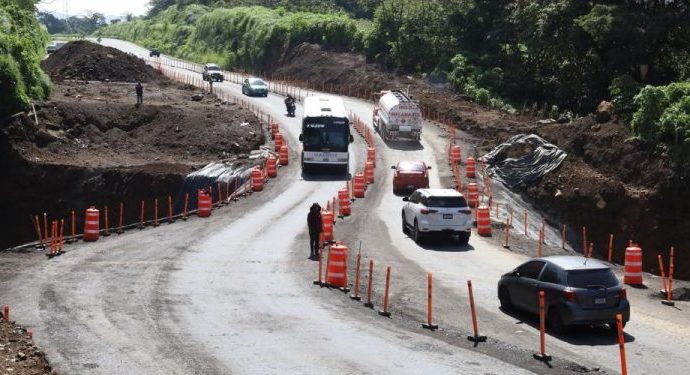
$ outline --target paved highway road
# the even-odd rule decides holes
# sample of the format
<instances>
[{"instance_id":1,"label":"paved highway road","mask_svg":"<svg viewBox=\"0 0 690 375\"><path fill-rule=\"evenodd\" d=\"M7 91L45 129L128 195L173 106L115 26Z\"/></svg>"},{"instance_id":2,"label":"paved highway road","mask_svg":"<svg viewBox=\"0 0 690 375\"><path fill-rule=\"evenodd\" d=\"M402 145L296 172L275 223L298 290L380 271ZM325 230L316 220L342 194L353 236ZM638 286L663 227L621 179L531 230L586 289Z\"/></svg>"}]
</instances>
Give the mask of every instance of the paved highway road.
<instances>
[{"instance_id":1,"label":"paved highway road","mask_svg":"<svg viewBox=\"0 0 690 375\"><path fill-rule=\"evenodd\" d=\"M384 265L393 266L392 319L382 318L341 293L312 286L316 265L307 259L306 210L312 201L325 202L344 184L338 176L314 178L302 177L294 151L289 166L261 192L213 213L213 218L131 232L95 243L74 245L67 254L50 261L33 252L7 252L2 254L0 301L12 304L18 321L35 329L37 342L45 349L54 367L62 373L177 373L181 374L272 373L494 373L564 373L579 369L569 360L590 368L599 367L613 374L619 367L616 339L606 328L588 328L557 337L547 336L547 351L557 359L552 370L531 359L531 354L538 346L538 332L534 318L501 312L494 292L498 277L528 257L501 248L495 240L473 236L468 247L435 243L419 246L400 231L400 198L392 195L390 165L401 159L421 159L432 163L431 186L450 184L444 153L448 140L440 129L427 123L421 145L387 144L376 136L377 164L376 182L364 201L355 201L353 216L337 223L336 236L355 249L362 241L362 255L376 262L376 300L379 304ZM652 280L650 290L628 290L634 311L626 332L630 373L684 373L689 362L686 356L690 347L685 328L690 322L683 302L675 309L664 307L648 296L657 287ZM298 148L299 120L284 116L283 98L272 94L267 98L246 98L279 121L293 151ZM491 340L474 349L462 338L470 332L465 280L473 279L481 329ZM418 327L424 316L426 271L434 274L435 318L443 330L431 334ZM366 120L371 118L372 103L346 98L347 108ZM103 43L143 56L147 50L122 41L104 39ZM365 143L356 136L351 169L362 163ZM226 82L215 87L241 96L239 86ZM504 191L501 198L530 209L520 199ZM472 149L470 143L463 143L463 155ZM200 75L177 68L178 74Z\"/></svg>"}]
</instances>

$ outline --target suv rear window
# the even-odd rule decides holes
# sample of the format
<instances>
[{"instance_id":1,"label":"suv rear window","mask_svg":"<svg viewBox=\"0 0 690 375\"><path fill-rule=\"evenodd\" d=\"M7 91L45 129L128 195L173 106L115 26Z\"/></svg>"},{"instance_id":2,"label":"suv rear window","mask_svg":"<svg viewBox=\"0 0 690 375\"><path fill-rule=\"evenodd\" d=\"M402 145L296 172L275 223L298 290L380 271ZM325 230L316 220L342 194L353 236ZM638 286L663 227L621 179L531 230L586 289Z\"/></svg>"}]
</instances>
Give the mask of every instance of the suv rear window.
<instances>
[{"instance_id":1,"label":"suv rear window","mask_svg":"<svg viewBox=\"0 0 690 375\"><path fill-rule=\"evenodd\" d=\"M425 201L427 207L452 208L466 207L467 205L466 200L462 197L428 197L426 203Z\"/></svg>"},{"instance_id":2,"label":"suv rear window","mask_svg":"<svg viewBox=\"0 0 690 375\"><path fill-rule=\"evenodd\" d=\"M619 285L619 281L613 272L609 269L595 269L591 270L573 270L567 272L567 282L568 286L576 288L586 288L589 286L596 286L613 287Z\"/></svg>"}]
</instances>

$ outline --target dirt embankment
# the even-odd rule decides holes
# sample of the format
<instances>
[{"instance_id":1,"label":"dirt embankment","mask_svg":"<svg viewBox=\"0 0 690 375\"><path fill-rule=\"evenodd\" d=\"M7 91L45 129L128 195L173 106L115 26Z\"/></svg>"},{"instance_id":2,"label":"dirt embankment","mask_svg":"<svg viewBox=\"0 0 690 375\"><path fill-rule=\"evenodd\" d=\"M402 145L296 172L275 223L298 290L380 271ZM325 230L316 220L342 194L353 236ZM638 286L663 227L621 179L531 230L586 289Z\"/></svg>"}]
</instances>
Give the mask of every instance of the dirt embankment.
<instances>
[{"instance_id":1,"label":"dirt embankment","mask_svg":"<svg viewBox=\"0 0 690 375\"><path fill-rule=\"evenodd\" d=\"M599 125L592 115L567 124L536 124L537 118L531 114L509 115L468 101L438 84L434 85L419 77L391 75L373 64L367 64L363 56L347 53L326 52L317 46L304 44L295 48L275 74L317 84L323 83L376 91L395 87L409 90L412 95L425 109L438 112L454 121L462 129L472 135L480 153L484 153L515 134L534 132L568 152L568 156L562 166L534 185L523 187L520 193L542 211L553 225L566 223L573 233L569 237L576 248L581 248L580 232L583 225L587 227L588 241L595 242L595 250L602 258L607 254L609 233L614 233L615 259L620 263L623 258L623 250L629 239L640 243L645 252L644 268L648 271L658 272L657 254L668 255L669 246L673 245L683 253L690 245L690 218L685 214L690 208L690 188L671 167L666 155L660 155L650 146L632 139L629 129L615 119ZM686 279L690 278L690 258L676 255L676 276Z\"/></svg>"},{"instance_id":2,"label":"dirt embankment","mask_svg":"<svg viewBox=\"0 0 690 375\"><path fill-rule=\"evenodd\" d=\"M16 324L12 321L8 322L0 319L0 373L4 374L21 375L28 375L51 374L52 370L43 352L34 345L25 328Z\"/></svg>"},{"instance_id":3,"label":"dirt embankment","mask_svg":"<svg viewBox=\"0 0 690 375\"><path fill-rule=\"evenodd\" d=\"M72 209L77 212L77 220L81 222L84 209L90 205L117 207L122 200L127 204L125 222L138 220L135 207L140 201L158 198L164 203L170 193L174 197L187 174L212 161L230 161L242 157L266 142L262 128L254 114L231 103L224 103L194 87L171 82L138 59L115 50L87 42L68 43L56 54L44 61L44 65L56 72L53 94L48 102L35 103L36 113L21 114L0 121L0 156L4 162L0 173L0 192L6 199L0 224L10 236L0 236L0 249L37 239L29 216L47 212L50 218L66 218ZM126 75L144 82L144 105L137 105L133 83L120 82ZM75 81L75 77L92 81Z\"/></svg>"}]
</instances>

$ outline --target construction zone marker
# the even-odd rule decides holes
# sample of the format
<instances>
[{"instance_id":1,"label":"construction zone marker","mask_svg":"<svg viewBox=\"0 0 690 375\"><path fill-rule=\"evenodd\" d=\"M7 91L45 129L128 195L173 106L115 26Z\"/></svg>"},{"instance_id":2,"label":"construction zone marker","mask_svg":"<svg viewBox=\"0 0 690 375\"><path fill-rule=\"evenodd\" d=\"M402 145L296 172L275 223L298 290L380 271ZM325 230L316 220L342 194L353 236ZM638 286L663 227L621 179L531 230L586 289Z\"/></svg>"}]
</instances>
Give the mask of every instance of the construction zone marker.
<instances>
[{"instance_id":1,"label":"construction zone marker","mask_svg":"<svg viewBox=\"0 0 690 375\"><path fill-rule=\"evenodd\" d=\"M480 342L485 342L488 338L485 336L479 335L478 324L476 316L475 305L474 301L472 284L471 280L467 280L469 298L471 314L473 326L473 335L467 336L468 341L472 341L476 344Z\"/></svg>"},{"instance_id":2,"label":"construction zone marker","mask_svg":"<svg viewBox=\"0 0 690 375\"><path fill-rule=\"evenodd\" d=\"M539 291L539 300L540 336L540 352L533 354L533 357L538 360L544 362L548 362L552 360L552 357L545 352L545 300L544 291Z\"/></svg>"},{"instance_id":3,"label":"construction zone marker","mask_svg":"<svg viewBox=\"0 0 690 375\"><path fill-rule=\"evenodd\" d=\"M364 306L369 308L373 308L372 296L373 276L374 263L373 259L370 259L369 266L368 280L367 293L367 300L364 304Z\"/></svg>"},{"instance_id":4,"label":"construction zone marker","mask_svg":"<svg viewBox=\"0 0 690 375\"><path fill-rule=\"evenodd\" d=\"M378 311L378 314L382 316L389 317L391 316L391 314L388 310L389 298L390 276L391 272L391 266L387 266L385 284L385 288L383 305L383 309Z\"/></svg>"},{"instance_id":5,"label":"construction zone marker","mask_svg":"<svg viewBox=\"0 0 690 375\"><path fill-rule=\"evenodd\" d=\"M627 369L626 358L625 347L624 342L625 344L624 336L622 320L622 314L616 314L617 332L618 336L620 356L621 366L621 375L627 375Z\"/></svg>"},{"instance_id":6,"label":"construction zone marker","mask_svg":"<svg viewBox=\"0 0 690 375\"><path fill-rule=\"evenodd\" d=\"M433 307L432 302L432 273L429 272L427 275L427 323L422 324L422 327L426 329L434 330L438 329L438 325L433 324L432 307Z\"/></svg>"},{"instance_id":7,"label":"construction zone marker","mask_svg":"<svg viewBox=\"0 0 690 375\"><path fill-rule=\"evenodd\" d=\"M359 302L361 299L360 295L359 297L360 277L361 253L361 252L358 251L358 253L356 259L356 264L355 281L353 289L354 289L354 294L350 295L350 298ZM361 247L361 242L360 245Z\"/></svg>"}]
</instances>

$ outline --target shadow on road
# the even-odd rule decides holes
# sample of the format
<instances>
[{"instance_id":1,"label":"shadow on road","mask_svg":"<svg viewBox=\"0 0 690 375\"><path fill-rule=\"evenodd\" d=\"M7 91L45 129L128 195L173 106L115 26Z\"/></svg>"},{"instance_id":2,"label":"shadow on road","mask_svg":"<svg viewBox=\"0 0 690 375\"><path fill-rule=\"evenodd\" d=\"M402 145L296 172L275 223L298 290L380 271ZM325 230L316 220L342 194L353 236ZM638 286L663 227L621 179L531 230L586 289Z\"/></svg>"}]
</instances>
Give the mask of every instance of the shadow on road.
<instances>
[{"instance_id":1,"label":"shadow on road","mask_svg":"<svg viewBox=\"0 0 690 375\"><path fill-rule=\"evenodd\" d=\"M422 144L418 141L412 140L384 140L381 138L384 142L390 149L406 151L410 151L423 150L424 148Z\"/></svg>"},{"instance_id":2,"label":"shadow on road","mask_svg":"<svg viewBox=\"0 0 690 375\"><path fill-rule=\"evenodd\" d=\"M425 250L444 252L462 252L473 251L476 249L470 244L459 244L456 236L448 235L435 235L432 237L427 237L422 239L421 243L418 243L418 246Z\"/></svg>"},{"instance_id":3,"label":"shadow on road","mask_svg":"<svg viewBox=\"0 0 690 375\"><path fill-rule=\"evenodd\" d=\"M555 334L551 333L547 330L547 335L573 345L602 346L618 345L618 340L617 331L605 325L582 326L576 326L568 328L563 334ZM539 328L539 320L538 316L514 309L508 310L498 308L505 314L517 320L516 324L526 324L538 330ZM635 342L635 337L625 332L624 333L624 339L626 343Z\"/></svg>"},{"instance_id":4,"label":"shadow on road","mask_svg":"<svg viewBox=\"0 0 690 375\"><path fill-rule=\"evenodd\" d=\"M305 181L349 181L352 177L350 173L338 172L334 172L332 168L324 167L312 167L307 171L302 171L301 178Z\"/></svg>"}]
</instances>

